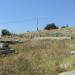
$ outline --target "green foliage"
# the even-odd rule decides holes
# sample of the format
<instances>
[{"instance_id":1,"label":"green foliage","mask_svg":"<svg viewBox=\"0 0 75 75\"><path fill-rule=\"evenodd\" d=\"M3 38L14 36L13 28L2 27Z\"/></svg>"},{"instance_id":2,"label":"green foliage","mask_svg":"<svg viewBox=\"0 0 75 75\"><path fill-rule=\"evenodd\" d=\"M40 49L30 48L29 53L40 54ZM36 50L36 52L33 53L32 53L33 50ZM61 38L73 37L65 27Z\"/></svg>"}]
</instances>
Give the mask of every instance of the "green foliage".
<instances>
[{"instance_id":1,"label":"green foliage","mask_svg":"<svg viewBox=\"0 0 75 75\"><path fill-rule=\"evenodd\" d=\"M6 29L4 29L1 31L3 37L4 36L11 36L9 35L13 34Z\"/></svg>"},{"instance_id":2,"label":"green foliage","mask_svg":"<svg viewBox=\"0 0 75 75\"><path fill-rule=\"evenodd\" d=\"M69 26L67 24L66 26L62 26L61 28L68 28Z\"/></svg>"},{"instance_id":3,"label":"green foliage","mask_svg":"<svg viewBox=\"0 0 75 75\"><path fill-rule=\"evenodd\" d=\"M50 24L47 24L45 28L44 29L46 30L57 29L59 28L53 23Z\"/></svg>"}]
</instances>

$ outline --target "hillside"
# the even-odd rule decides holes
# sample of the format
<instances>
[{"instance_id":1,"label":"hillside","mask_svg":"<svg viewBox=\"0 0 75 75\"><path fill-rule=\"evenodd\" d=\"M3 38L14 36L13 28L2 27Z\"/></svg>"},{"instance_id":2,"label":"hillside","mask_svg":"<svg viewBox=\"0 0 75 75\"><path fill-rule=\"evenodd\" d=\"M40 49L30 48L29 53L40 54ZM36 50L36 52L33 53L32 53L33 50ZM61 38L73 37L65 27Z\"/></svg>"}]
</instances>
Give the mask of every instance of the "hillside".
<instances>
[{"instance_id":1,"label":"hillside","mask_svg":"<svg viewBox=\"0 0 75 75\"><path fill-rule=\"evenodd\" d=\"M64 28L60 29L48 30L42 30L31 32L27 32L22 34L10 36L7 36L0 38L0 40L9 40L14 41L12 40L19 41L23 41L28 39L32 39L40 37L67 37L67 38L72 36L73 37L75 38L75 28L73 27L69 27L71 28Z\"/></svg>"},{"instance_id":2,"label":"hillside","mask_svg":"<svg viewBox=\"0 0 75 75\"><path fill-rule=\"evenodd\" d=\"M21 41L23 41L23 43L19 44L15 44L10 46L14 49L15 49L16 53L15 54L5 55L0 55L0 75L57 75L62 72L66 71L73 70L75 69L75 58L73 58L70 56L70 52L71 50L75 50L75 45L74 40L73 42L70 38L68 39L63 37L70 37L70 33L72 30L72 34L74 37L75 29L71 29L67 28L69 29L62 29L47 31L32 32L28 32L24 34L22 34L16 37L15 35L15 39ZM6 40L12 40L10 39L14 40L14 39L13 35L12 37L6 37L8 38L2 37L1 40L5 39ZM50 37L55 37L59 38L62 37L65 39L57 39L47 38ZM59 34L59 33L63 34L63 36L59 35L60 36L56 36L56 34L53 34L55 33ZM36 39L39 37L44 38L42 39ZM44 37L47 37L45 40ZM65 65L66 63L66 67Z\"/></svg>"},{"instance_id":3,"label":"hillside","mask_svg":"<svg viewBox=\"0 0 75 75\"><path fill-rule=\"evenodd\" d=\"M48 30L43 30L31 32L29 32L19 35L22 37L24 37L28 39L28 38L31 39L37 37L68 37L72 36L70 35L75 36L75 28L71 27L72 28L64 28L60 29Z\"/></svg>"}]
</instances>

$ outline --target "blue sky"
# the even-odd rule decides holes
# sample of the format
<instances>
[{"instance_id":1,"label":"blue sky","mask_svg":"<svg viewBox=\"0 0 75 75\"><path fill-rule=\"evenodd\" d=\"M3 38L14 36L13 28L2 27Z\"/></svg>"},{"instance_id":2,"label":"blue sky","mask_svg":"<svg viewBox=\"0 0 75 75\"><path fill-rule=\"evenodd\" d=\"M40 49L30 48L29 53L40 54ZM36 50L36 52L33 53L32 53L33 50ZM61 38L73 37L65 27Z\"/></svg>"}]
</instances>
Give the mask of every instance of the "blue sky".
<instances>
[{"instance_id":1,"label":"blue sky","mask_svg":"<svg viewBox=\"0 0 75 75\"><path fill-rule=\"evenodd\" d=\"M0 0L0 30L3 29L7 29L13 32L18 33L22 33L28 31L35 31L36 29L36 20L38 15L39 25L39 29L43 29L46 25L46 24L50 23L54 23L58 26L60 27L67 24L71 26L74 26L75 24L75 0Z\"/></svg>"}]
</instances>

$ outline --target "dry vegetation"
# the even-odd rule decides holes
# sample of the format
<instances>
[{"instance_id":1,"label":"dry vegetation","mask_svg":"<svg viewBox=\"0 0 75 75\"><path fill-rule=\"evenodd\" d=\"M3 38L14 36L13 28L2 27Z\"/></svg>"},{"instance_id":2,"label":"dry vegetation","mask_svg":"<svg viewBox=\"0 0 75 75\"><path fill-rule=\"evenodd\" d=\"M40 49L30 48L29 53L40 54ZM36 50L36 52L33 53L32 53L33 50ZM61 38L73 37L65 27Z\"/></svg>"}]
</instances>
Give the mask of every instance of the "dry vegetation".
<instances>
[{"instance_id":1,"label":"dry vegetation","mask_svg":"<svg viewBox=\"0 0 75 75\"><path fill-rule=\"evenodd\" d=\"M7 57L1 57L0 62L0 75L58 75L58 73L65 71L67 70L65 69L60 68L60 63L65 59L63 58L67 58L69 55L68 50L69 52L69 45L68 47L69 40L27 40L25 43L21 44L14 45L13 47L16 51L16 54L5 56Z\"/></svg>"},{"instance_id":2,"label":"dry vegetation","mask_svg":"<svg viewBox=\"0 0 75 75\"><path fill-rule=\"evenodd\" d=\"M57 75L61 72L63 72L69 70L75 69L75 62L73 57L72 59L69 55L70 48L71 49L75 49L74 44L75 46L75 43L71 43L73 42L69 39L58 39L60 40L53 39L55 40L47 39L40 39L42 40L38 39L40 40L36 39L38 40L35 39L23 40L25 38L21 39L25 42L21 44L17 44L10 47L14 48L16 50L16 54L8 55L4 56L0 56L0 75ZM66 67L65 68L64 65L62 64L68 63L69 61L71 65ZM61 67L61 63L63 66L63 67ZM30 34L27 36L30 37ZM21 37L23 37L22 35Z\"/></svg>"}]
</instances>

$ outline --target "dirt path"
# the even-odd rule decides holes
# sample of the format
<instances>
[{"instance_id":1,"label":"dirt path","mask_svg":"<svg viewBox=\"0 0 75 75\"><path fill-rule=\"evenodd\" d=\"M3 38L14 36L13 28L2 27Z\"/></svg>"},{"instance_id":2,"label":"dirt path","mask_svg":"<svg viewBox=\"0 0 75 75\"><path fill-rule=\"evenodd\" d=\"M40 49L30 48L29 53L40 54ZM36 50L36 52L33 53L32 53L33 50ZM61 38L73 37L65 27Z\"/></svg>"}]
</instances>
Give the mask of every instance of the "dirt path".
<instances>
[{"instance_id":1,"label":"dirt path","mask_svg":"<svg viewBox=\"0 0 75 75\"><path fill-rule=\"evenodd\" d=\"M34 39L40 40L45 39L59 39L57 40L61 39L59 40L64 39L70 39L70 37L35 37Z\"/></svg>"}]
</instances>

